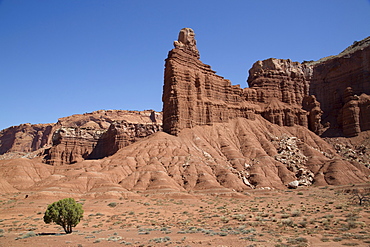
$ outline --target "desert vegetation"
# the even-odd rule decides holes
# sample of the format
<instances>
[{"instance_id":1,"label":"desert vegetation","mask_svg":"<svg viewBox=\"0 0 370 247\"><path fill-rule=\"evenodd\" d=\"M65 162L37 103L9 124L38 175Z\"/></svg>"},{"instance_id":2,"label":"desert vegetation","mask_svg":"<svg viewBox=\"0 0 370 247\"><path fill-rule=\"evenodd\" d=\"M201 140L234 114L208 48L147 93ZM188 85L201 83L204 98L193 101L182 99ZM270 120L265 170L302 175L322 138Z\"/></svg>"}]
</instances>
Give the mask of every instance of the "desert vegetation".
<instances>
[{"instance_id":1,"label":"desert vegetation","mask_svg":"<svg viewBox=\"0 0 370 247\"><path fill-rule=\"evenodd\" d=\"M239 194L198 195L183 197L176 195L142 194L136 198L121 198L99 199L79 198L75 204L83 205L85 212L81 222L71 234L66 234L62 226L44 224L41 217L51 199L24 198L21 193L1 195L0 228L0 242L8 246L22 246L27 245L50 246L58 242L58 246L123 246L277 246L365 246L370 245L370 234L367 227L370 222L370 206L365 203L360 205L351 199L354 194L347 189L357 189L357 186L330 186L292 190L254 190L243 195Z\"/></svg>"},{"instance_id":2,"label":"desert vegetation","mask_svg":"<svg viewBox=\"0 0 370 247\"><path fill-rule=\"evenodd\" d=\"M48 224L53 222L58 225L62 226L63 230L68 234L72 233L72 227L75 227L79 223L83 216L83 212L82 205L77 203L73 198L67 198L60 200L49 205L44 215L44 222Z\"/></svg>"}]
</instances>

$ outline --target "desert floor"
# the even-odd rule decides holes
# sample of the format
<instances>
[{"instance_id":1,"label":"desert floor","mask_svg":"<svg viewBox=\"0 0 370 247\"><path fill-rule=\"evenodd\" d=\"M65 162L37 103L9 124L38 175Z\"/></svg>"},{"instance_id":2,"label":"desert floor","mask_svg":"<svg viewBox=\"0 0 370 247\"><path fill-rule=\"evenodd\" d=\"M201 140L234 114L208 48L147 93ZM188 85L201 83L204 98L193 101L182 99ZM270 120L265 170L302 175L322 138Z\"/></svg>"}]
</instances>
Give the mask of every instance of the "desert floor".
<instances>
[{"instance_id":1,"label":"desert floor","mask_svg":"<svg viewBox=\"0 0 370 247\"><path fill-rule=\"evenodd\" d=\"M60 226L53 224L44 224L43 217L47 205L61 198L25 198L27 193L7 194L0 195L0 246L97 246L253 246L370 246L370 205L358 205L357 201L350 200L351 194L347 193L349 189L360 187L370 188L370 184L351 186L331 186L308 188L293 190L257 190L238 196L234 194L212 195L196 194L185 196L166 194L141 194L136 198L94 199L74 198L83 205L84 215L82 220L74 229L73 233L66 235Z\"/></svg>"}]
</instances>

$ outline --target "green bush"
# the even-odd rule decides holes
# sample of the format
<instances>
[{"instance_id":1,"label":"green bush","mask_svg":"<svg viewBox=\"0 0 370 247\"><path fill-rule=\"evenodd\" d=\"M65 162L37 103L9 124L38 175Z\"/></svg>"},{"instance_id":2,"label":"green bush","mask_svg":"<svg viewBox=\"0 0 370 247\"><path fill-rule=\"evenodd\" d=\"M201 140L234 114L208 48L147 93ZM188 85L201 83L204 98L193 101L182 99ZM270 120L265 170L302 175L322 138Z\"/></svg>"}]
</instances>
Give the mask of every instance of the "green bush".
<instances>
[{"instance_id":1,"label":"green bush","mask_svg":"<svg viewBox=\"0 0 370 247\"><path fill-rule=\"evenodd\" d=\"M53 222L63 227L64 231L68 234L72 233L72 227L75 227L79 223L83 216L83 212L82 205L78 203L72 198L66 198L61 200L60 200L49 205L44 215L44 222L47 224Z\"/></svg>"}]
</instances>

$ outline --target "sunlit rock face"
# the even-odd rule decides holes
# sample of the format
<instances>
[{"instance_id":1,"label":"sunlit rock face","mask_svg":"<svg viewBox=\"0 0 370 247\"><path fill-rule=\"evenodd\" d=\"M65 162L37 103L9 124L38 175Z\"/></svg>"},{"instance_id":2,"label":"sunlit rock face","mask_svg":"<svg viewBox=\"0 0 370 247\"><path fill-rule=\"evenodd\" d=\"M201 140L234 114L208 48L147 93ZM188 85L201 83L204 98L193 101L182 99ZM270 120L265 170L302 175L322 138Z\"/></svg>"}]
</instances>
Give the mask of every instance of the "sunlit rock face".
<instances>
[{"instance_id":1,"label":"sunlit rock face","mask_svg":"<svg viewBox=\"0 0 370 247\"><path fill-rule=\"evenodd\" d=\"M158 131L162 130L162 113L150 110L144 111L104 110L101 110L90 113L78 114L58 119L58 123L46 124L24 124L8 128L0 132L0 159L7 159L24 157L31 158L39 156L43 157L43 162L53 165L60 165L77 163L86 159L99 159L113 154L118 150L123 147L133 143Z\"/></svg>"},{"instance_id":2,"label":"sunlit rock face","mask_svg":"<svg viewBox=\"0 0 370 247\"><path fill-rule=\"evenodd\" d=\"M211 125L215 123L222 123L238 117L254 119L256 114L260 114L272 123L282 126L290 126L297 125L308 126L308 117L310 113L302 108L304 97L308 96L309 88L309 81L312 75L312 68L290 60L278 59L270 59L256 62L250 70L250 75L248 79L249 88L242 88L238 85L231 85L230 81L216 74L209 65L202 63L199 58L199 52L196 47L195 34L190 28L180 30L179 40L174 42L175 48L170 51L165 66L165 73L163 95L163 128L165 132L176 135L183 129L201 125Z\"/></svg>"},{"instance_id":3,"label":"sunlit rock face","mask_svg":"<svg viewBox=\"0 0 370 247\"><path fill-rule=\"evenodd\" d=\"M174 42L175 48L170 51L165 65L165 74L163 96L163 124L165 132L176 135L183 129L201 125L211 125L215 123L222 123L238 117L243 117L249 119L255 118L255 114L259 114L272 123L282 126L288 126L299 125L307 127L318 135L333 136L355 136L360 132L370 129L368 96L370 92L370 38L357 42L338 55L322 59L316 62L293 62L289 59L278 59L272 58L256 62L249 71L248 83L250 88L242 88L238 85L231 85L230 81L219 76L207 65L201 62L199 53L197 49L194 31L189 28L185 28L180 31L178 40ZM352 97L349 101L345 91L351 86Z\"/></svg>"}]
</instances>

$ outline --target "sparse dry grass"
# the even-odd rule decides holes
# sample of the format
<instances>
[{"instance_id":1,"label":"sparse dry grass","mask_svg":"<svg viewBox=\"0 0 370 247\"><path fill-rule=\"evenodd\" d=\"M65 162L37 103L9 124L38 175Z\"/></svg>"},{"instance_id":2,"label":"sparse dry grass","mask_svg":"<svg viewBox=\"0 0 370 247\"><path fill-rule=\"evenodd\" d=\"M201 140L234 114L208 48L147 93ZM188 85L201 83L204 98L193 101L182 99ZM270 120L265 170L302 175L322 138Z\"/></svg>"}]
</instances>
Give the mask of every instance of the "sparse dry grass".
<instances>
[{"instance_id":1,"label":"sparse dry grass","mask_svg":"<svg viewBox=\"0 0 370 247\"><path fill-rule=\"evenodd\" d=\"M21 246L28 245L49 246L56 243L60 246L118 246L126 245L137 246L215 246L219 245L232 246L331 246L335 245L354 246L367 246L370 242L370 234L367 228L370 223L370 207L366 205L359 206L348 200L350 195L343 193L342 187L322 187L306 189L298 192L289 190L281 191L251 191L250 196L243 198L235 198L216 196L204 196L197 199L173 199L155 198L151 195L136 199L105 200L91 199L79 199L85 211L84 217L71 235L65 235L60 227L56 225L48 225L43 223L42 216L50 200L43 199L33 200L31 197L25 200L22 194L8 195L2 195L0 203L0 242L7 246Z\"/></svg>"}]
</instances>

